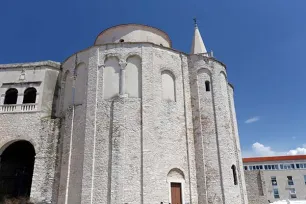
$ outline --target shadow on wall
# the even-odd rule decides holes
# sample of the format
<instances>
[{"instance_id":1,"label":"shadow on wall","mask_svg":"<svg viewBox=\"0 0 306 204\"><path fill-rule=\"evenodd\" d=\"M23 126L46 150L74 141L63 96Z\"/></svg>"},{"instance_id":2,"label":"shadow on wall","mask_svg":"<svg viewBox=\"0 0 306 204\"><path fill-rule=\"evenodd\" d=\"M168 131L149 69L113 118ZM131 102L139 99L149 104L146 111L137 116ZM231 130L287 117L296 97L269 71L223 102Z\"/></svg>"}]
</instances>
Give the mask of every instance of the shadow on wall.
<instances>
[{"instance_id":1,"label":"shadow on wall","mask_svg":"<svg viewBox=\"0 0 306 204\"><path fill-rule=\"evenodd\" d=\"M51 108L50 113L51 111L51 118L54 119L56 118L56 114L57 104L59 96L60 88L61 88L59 84L60 84L60 75L58 75L57 81L55 86L53 99Z\"/></svg>"}]
</instances>

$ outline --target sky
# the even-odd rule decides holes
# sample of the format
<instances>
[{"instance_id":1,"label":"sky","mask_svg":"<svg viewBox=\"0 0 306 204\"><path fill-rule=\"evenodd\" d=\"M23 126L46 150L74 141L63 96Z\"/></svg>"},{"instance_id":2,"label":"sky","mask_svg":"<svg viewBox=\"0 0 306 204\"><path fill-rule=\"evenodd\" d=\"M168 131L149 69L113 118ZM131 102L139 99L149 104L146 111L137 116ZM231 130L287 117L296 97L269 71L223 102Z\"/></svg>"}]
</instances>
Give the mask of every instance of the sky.
<instances>
[{"instance_id":1,"label":"sky","mask_svg":"<svg viewBox=\"0 0 306 204\"><path fill-rule=\"evenodd\" d=\"M115 1L107 0L54 0L50 1L42 0L0 0L0 64L49 60L61 62L74 53L93 45L96 36L103 30L114 25L126 23L137 23L144 24L159 28L167 32L172 40L173 48L189 53L191 44L193 32L193 20L196 16L203 39L208 50L213 50L215 57L226 64L229 79L235 88L235 103L239 128L240 140L244 157L306 153L306 80L306 0L289 0L235 0L231 1L225 0L156 0L152 1L138 0L119 0Z\"/></svg>"}]
</instances>

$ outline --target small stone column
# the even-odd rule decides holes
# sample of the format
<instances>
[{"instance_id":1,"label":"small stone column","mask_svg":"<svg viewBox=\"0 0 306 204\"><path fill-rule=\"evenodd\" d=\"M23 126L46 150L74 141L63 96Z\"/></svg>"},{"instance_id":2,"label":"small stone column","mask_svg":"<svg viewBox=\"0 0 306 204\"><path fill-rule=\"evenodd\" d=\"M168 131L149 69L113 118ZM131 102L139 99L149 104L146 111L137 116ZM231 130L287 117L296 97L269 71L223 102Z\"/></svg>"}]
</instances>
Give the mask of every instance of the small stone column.
<instances>
[{"instance_id":1,"label":"small stone column","mask_svg":"<svg viewBox=\"0 0 306 204\"><path fill-rule=\"evenodd\" d=\"M119 93L120 97L124 97L126 95L125 92L126 94L125 87L125 68L127 64L125 60L120 60L119 64L120 64L121 69L120 70L120 74L119 89Z\"/></svg>"}]
</instances>

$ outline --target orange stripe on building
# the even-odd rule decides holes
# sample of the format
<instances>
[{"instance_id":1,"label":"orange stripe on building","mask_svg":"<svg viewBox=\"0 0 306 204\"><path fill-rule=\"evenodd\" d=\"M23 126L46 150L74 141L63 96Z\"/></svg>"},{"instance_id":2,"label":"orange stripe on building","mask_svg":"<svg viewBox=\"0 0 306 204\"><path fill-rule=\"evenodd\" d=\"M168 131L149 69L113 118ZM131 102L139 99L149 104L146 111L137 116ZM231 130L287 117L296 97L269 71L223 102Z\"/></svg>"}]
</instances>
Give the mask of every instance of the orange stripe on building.
<instances>
[{"instance_id":1,"label":"orange stripe on building","mask_svg":"<svg viewBox=\"0 0 306 204\"><path fill-rule=\"evenodd\" d=\"M292 156L279 156L263 157L257 157L247 158L243 158L243 162L245 163L252 162L258 162L275 161L286 161L291 160L289 161L294 160L306 160L306 155L294 155Z\"/></svg>"}]
</instances>

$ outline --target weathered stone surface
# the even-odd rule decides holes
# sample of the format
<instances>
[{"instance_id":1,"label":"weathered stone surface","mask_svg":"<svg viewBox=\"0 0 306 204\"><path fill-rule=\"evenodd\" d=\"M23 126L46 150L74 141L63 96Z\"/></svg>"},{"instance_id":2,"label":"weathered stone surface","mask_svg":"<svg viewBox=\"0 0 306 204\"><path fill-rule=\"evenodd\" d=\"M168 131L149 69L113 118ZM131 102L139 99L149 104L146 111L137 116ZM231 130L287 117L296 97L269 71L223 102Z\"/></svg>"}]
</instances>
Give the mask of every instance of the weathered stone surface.
<instances>
[{"instance_id":1,"label":"weathered stone surface","mask_svg":"<svg viewBox=\"0 0 306 204\"><path fill-rule=\"evenodd\" d=\"M249 204L255 204L268 203L268 199L269 200L266 193L266 189L267 187L264 178L263 171L261 171L257 170L259 171L245 171L245 178L246 186L248 197Z\"/></svg>"},{"instance_id":2,"label":"weathered stone surface","mask_svg":"<svg viewBox=\"0 0 306 204\"><path fill-rule=\"evenodd\" d=\"M171 43L160 30L155 32L147 41L135 42L136 37L129 34L127 42L115 43L104 44L99 43L68 58L55 73L47 74L53 82L53 86L46 86L47 81L40 79L48 96L42 96L41 105L49 103L58 119L40 119L42 113L2 114L0 118L7 122L1 124L0 134L5 136L0 141L2 145L15 139L25 139L33 143L37 153L31 196L35 199L56 203L85 204L107 203L112 204L150 204L171 203L171 182L181 183L183 204L248 204L242 166L236 117L233 98L233 90L228 84L225 65L206 54L190 55L169 48ZM236 167L237 185L234 184L232 165ZM169 44L165 47L156 43L162 39ZM162 82L162 75L165 71L169 76ZM146 32L151 32L151 28L141 35L141 39L145 39ZM131 91L132 84L138 91ZM106 77L114 77L114 83ZM166 95L175 93L173 98ZM207 80L210 87L207 91ZM107 97L103 96L107 89ZM124 71L129 66L129 72ZM128 81L134 79L134 84ZM56 80L57 72L60 77ZM137 73L133 76L126 74ZM129 83L128 90L125 83ZM100 36L100 41L105 38ZM140 58L142 63L137 63Z\"/></svg>"}]
</instances>

